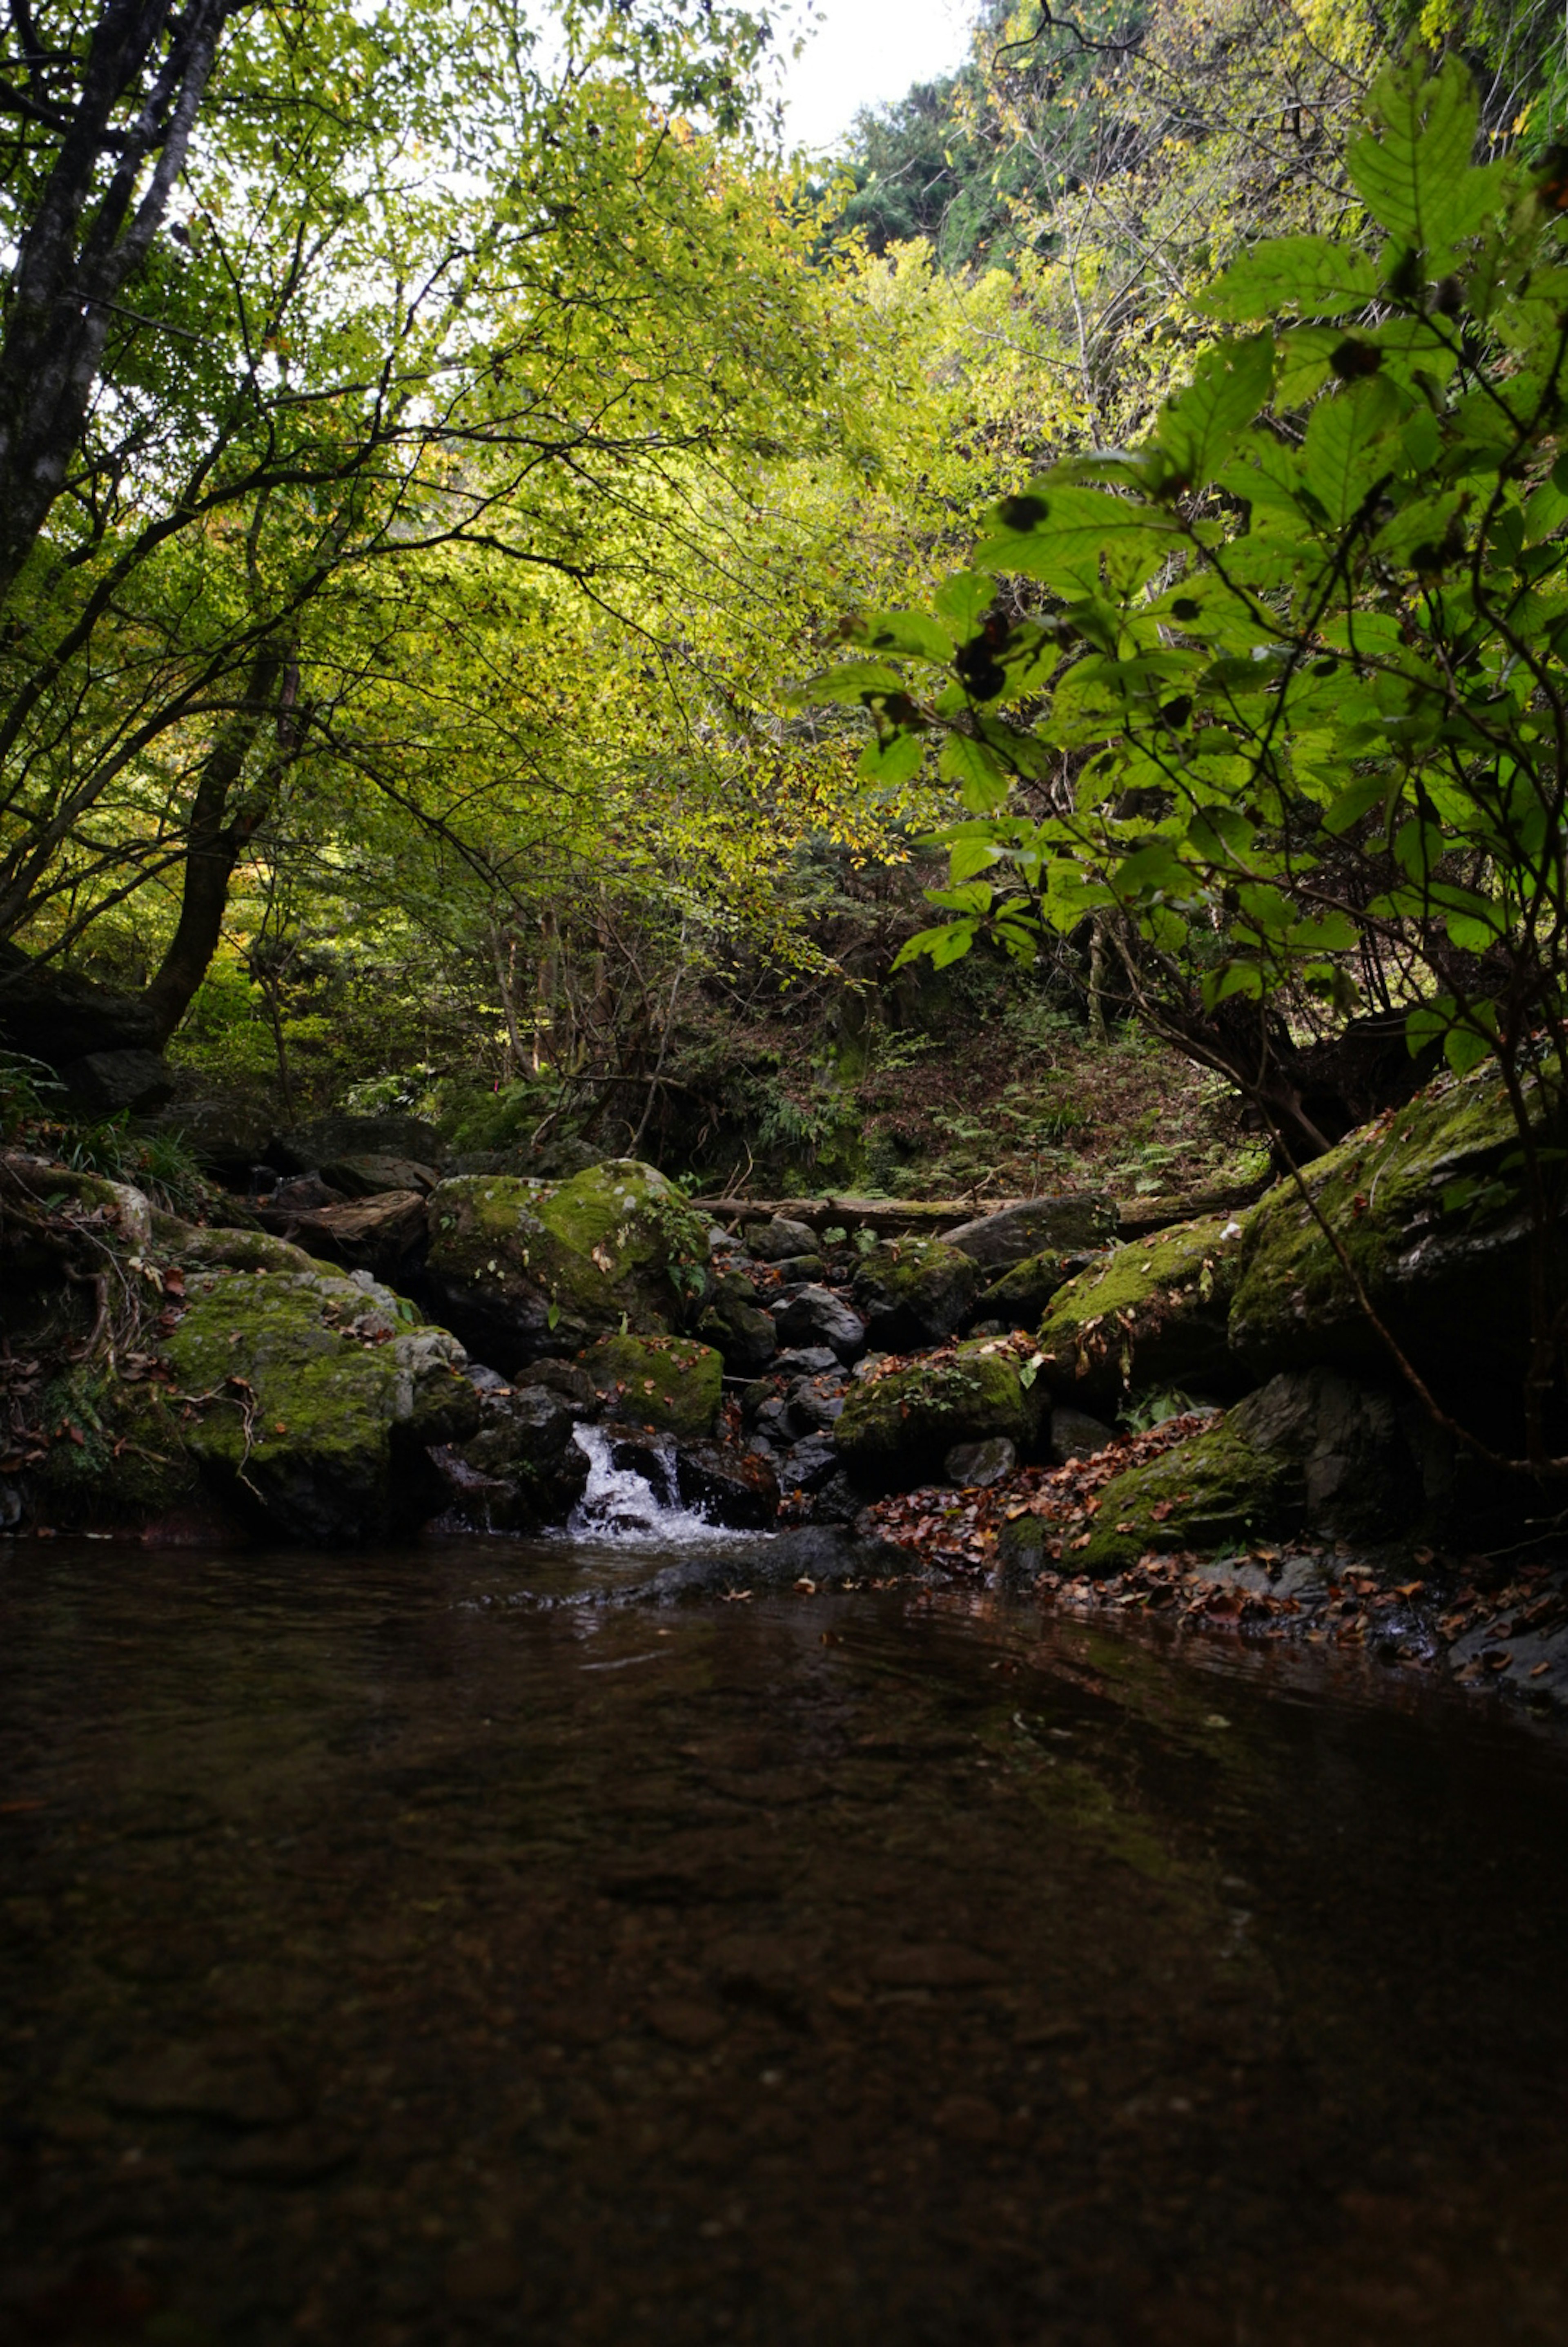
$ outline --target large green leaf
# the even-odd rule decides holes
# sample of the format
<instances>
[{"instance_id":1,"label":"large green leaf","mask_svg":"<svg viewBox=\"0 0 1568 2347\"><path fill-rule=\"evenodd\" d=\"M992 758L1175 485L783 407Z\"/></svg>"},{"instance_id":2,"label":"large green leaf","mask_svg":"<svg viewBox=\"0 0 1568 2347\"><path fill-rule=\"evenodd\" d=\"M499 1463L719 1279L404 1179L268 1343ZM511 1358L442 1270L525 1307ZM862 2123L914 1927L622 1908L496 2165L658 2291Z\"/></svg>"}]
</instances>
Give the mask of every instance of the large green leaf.
<instances>
[{"instance_id":1,"label":"large green leaf","mask_svg":"<svg viewBox=\"0 0 1568 2347\"><path fill-rule=\"evenodd\" d=\"M1003 499L993 511L992 530L975 548L974 562L983 570L1023 572L1061 590L1093 593L1099 581L1101 555L1113 548L1156 552L1177 525L1162 508L1092 488L1058 486L1049 475L1018 496Z\"/></svg>"},{"instance_id":2,"label":"large green leaf","mask_svg":"<svg viewBox=\"0 0 1568 2347\"><path fill-rule=\"evenodd\" d=\"M875 652L918 658L945 666L952 662L955 647L947 631L923 612L907 610L864 614L855 624L853 639Z\"/></svg>"},{"instance_id":3,"label":"large green leaf","mask_svg":"<svg viewBox=\"0 0 1568 2347\"><path fill-rule=\"evenodd\" d=\"M1268 398L1273 377L1275 350L1271 336L1261 334L1215 347L1199 358L1190 384L1168 396L1156 424L1156 438L1177 478L1186 486L1207 485Z\"/></svg>"},{"instance_id":4,"label":"large green leaf","mask_svg":"<svg viewBox=\"0 0 1568 2347\"><path fill-rule=\"evenodd\" d=\"M1412 54L1403 64L1384 74L1373 95L1377 128L1355 142L1347 154L1347 171L1372 215L1397 240L1432 256L1478 228L1501 200L1504 184L1499 167L1471 168L1477 127L1477 108L1469 71L1457 56L1450 56L1437 74L1429 76L1420 54Z\"/></svg>"},{"instance_id":5,"label":"large green leaf","mask_svg":"<svg viewBox=\"0 0 1568 2347\"><path fill-rule=\"evenodd\" d=\"M1369 258L1357 248L1319 236L1278 238L1256 246L1236 261L1196 300L1195 307L1218 319L1237 322L1271 319L1290 309L1305 317L1337 318L1364 308L1377 292L1377 273Z\"/></svg>"},{"instance_id":6,"label":"large green leaf","mask_svg":"<svg viewBox=\"0 0 1568 2347\"><path fill-rule=\"evenodd\" d=\"M1400 396L1392 385L1377 376L1350 384L1318 403L1311 414L1304 446L1303 481L1317 499L1331 529L1342 530L1359 511L1374 484L1393 460L1380 443L1401 412Z\"/></svg>"}]
</instances>

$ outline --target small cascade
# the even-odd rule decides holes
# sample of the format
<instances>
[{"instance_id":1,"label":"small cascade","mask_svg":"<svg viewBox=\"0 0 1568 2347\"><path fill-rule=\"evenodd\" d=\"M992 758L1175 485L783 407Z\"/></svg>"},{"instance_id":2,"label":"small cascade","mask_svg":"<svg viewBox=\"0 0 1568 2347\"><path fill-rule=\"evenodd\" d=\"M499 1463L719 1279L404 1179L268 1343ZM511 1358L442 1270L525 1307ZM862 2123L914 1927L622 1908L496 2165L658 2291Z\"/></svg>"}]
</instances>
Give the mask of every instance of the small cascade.
<instances>
[{"instance_id":1,"label":"small cascade","mask_svg":"<svg viewBox=\"0 0 1568 2347\"><path fill-rule=\"evenodd\" d=\"M616 1447L603 1428L579 1423L573 1439L589 1459L588 1482L567 1523L568 1533L580 1539L657 1546L712 1541L720 1530L701 1514L683 1506L678 1497L675 1448L670 1437L650 1435L636 1445L638 1454L652 1471L651 1476L630 1463L616 1465L614 1453Z\"/></svg>"}]
</instances>

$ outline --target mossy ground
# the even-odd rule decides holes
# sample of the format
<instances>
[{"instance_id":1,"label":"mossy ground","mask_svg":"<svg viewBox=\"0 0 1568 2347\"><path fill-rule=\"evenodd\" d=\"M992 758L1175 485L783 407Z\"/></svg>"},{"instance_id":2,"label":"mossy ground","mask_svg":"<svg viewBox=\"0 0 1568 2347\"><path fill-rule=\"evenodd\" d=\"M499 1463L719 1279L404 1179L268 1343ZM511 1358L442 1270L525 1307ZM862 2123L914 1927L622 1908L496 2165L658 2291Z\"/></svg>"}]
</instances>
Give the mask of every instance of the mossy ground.
<instances>
[{"instance_id":1,"label":"mossy ground","mask_svg":"<svg viewBox=\"0 0 1568 2347\"><path fill-rule=\"evenodd\" d=\"M1233 1549L1293 1529L1292 1504L1300 1475L1281 1455L1256 1450L1223 1421L1160 1457L1127 1471L1104 1487L1089 1542L1073 1560L1079 1569L1100 1575L1127 1569L1147 1550Z\"/></svg>"},{"instance_id":2,"label":"mossy ground","mask_svg":"<svg viewBox=\"0 0 1568 2347\"><path fill-rule=\"evenodd\" d=\"M1037 1337L1053 1389L1062 1399L1109 1403L1135 1386L1169 1382L1197 1387L1227 1377L1227 1317L1241 1255L1242 1225L1227 1215L1216 1215L1179 1225L1147 1241L1119 1246L1063 1286L1050 1303Z\"/></svg>"}]
</instances>

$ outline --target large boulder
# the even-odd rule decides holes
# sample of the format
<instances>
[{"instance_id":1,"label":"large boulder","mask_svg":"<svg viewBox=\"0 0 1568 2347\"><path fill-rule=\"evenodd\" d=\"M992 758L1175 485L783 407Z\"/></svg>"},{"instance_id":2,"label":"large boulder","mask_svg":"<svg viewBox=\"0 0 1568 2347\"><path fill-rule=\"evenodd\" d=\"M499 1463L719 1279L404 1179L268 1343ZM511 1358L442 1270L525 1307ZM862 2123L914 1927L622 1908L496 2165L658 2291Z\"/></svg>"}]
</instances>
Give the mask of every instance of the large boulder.
<instances>
[{"instance_id":1,"label":"large boulder","mask_svg":"<svg viewBox=\"0 0 1568 2347\"><path fill-rule=\"evenodd\" d=\"M57 1071L72 1109L79 1114L100 1120L124 1114L148 1114L163 1107L175 1096L176 1077L159 1051L132 1047L92 1052L61 1063Z\"/></svg>"},{"instance_id":2,"label":"large boulder","mask_svg":"<svg viewBox=\"0 0 1568 2347\"><path fill-rule=\"evenodd\" d=\"M505 1176L467 1176L443 1183L428 1202L430 1249L423 1287L433 1307L478 1356L508 1367L537 1355L572 1350L614 1331L661 1336L686 1327L699 1315L708 1288L708 1225L654 1167L623 1159L595 1166L557 1185Z\"/></svg>"},{"instance_id":3,"label":"large boulder","mask_svg":"<svg viewBox=\"0 0 1568 2347\"><path fill-rule=\"evenodd\" d=\"M38 961L11 942L0 943L0 1044L55 1067L97 1054L133 1051L157 1052L162 1041L156 1018L144 997L124 994L53 962Z\"/></svg>"},{"instance_id":4,"label":"large boulder","mask_svg":"<svg viewBox=\"0 0 1568 2347\"><path fill-rule=\"evenodd\" d=\"M1031 1328L1036 1326L1059 1291L1081 1272L1095 1266L1105 1251L1101 1248L1066 1252L1051 1248L1023 1259L982 1289L973 1310L976 1321L998 1320L1005 1328Z\"/></svg>"},{"instance_id":5,"label":"large boulder","mask_svg":"<svg viewBox=\"0 0 1568 2347\"><path fill-rule=\"evenodd\" d=\"M1243 1382L1227 1345L1227 1316L1240 1263L1243 1231L1239 1222L1217 1215L1163 1231L1151 1240L1116 1248L1067 1283L1054 1296L1039 1328L1038 1346L1046 1358L1044 1374L1057 1398L1098 1409L1111 1407L1132 1389L1169 1386L1211 1398L1224 1397Z\"/></svg>"},{"instance_id":6,"label":"large boulder","mask_svg":"<svg viewBox=\"0 0 1568 2347\"><path fill-rule=\"evenodd\" d=\"M1463 1080L1446 1075L1394 1114L1359 1131L1304 1171L1308 1189L1343 1245L1378 1314L1431 1382L1452 1398L1466 1419L1504 1423L1518 1413L1528 1321L1528 1220L1505 1161L1519 1148L1515 1122L1497 1073L1485 1063ZM1326 1362L1351 1370L1386 1369L1390 1357L1360 1305L1333 1248L1292 1180L1278 1184L1249 1214L1229 1321L1230 1344L1255 1379L1297 1365Z\"/></svg>"},{"instance_id":7,"label":"large boulder","mask_svg":"<svg viewBox=\"0 0 1568 2347\"><path fill-rule=\"evenodd\" d=\"M925 1480L954 1446L1003 1435L1024 1455L1035 1449L1044 1414L1045 1393L1039 1379L1025 1384L1026 1364L1007 1343L979 1339L912 1363L874 1368L852 1384L833 1432L840 1458L857 1473L871 1481L891 1481L911 1470Z\"/></svg>"},{"instance_id":8,"label":"large boulder","mask_svg":"<svg viewBox=\"0 0 1568 2347\"><path fill-rule=\"evenodd\" d=\"M829 1288L810 1283L771 1307L778 1339L784 1347L824 1348L831 1350L840 1361L849 1366L866 1349L866 1329L855 1312Z\"/></svg>"},{"instance_id":9,"label":"large boulder","mask_svg":"<svg viewBox=\"0 0 1568 2347\"><path fill-rule=\"evenodd\" d=\"M1091 1573L1109 1573L1129 1565L1146 1550L1235 1548L1303 1532L1369 1543L1411 1536L1421 1528L1425 1506L1423 1430L1390 1391L1320 1368L1282 1374L1231 1409L1220 1422L1108 1482L1100 1497L1094 1533L1077 1563Z\"/></svg>"},{"instance_id":10,"label":"large boulder","mask_svg":"<svg viewBox=\"0 0 1568 2347\"><path fill-rule=\"evenodd\" d=\"M709 1440L680 1442L676 1453L676 1485L679 1501L714 1524L737 1529L766 1529L777 1515L779 1500L779 1480L771 1462L732 1443Z\"/></svg>"},{"instance_id":11,"label":"large boulder","mask_svg":"<svg viewBox=\"0 0 1568 2347\"><path fill-rule=\"evenodd\" d=\"M616 1335L601 1339L585 1351L582 1364L613 1419L692 1439L711 1435L718 1419L722 1396L723 1362L718 1353L705 1345L678 1337Z\"/></svg>"},{"instance_id":12,"label":"large boulder","mask_svg":"<svg viewBox=\"0 0 1568 2347\"><path fill-rule=\"evenodd\" d=\"M970 1256L975 1264L993 1276L1043 1252L1085 1251L1103 1245L1115 1234L1116 1217L1115 1203L1105 1194L1084 1193L1047 1196L1021 1203L963 1225L945 1234L945 1244Z\"/></svg>"},{"instance_id":13,"label":"large boulder","mask_svg":"<svg viewBox=\"0 0 1568 2347\"><path fill-rule=\"evenodd\" d=\"M272 1119L260 1108L238 1098L213 1098L174 1102L150 1120L153 1130L177 1137L205 1169L245 1184L254 1169L264 1167L273 1128Z\"/></svg>"},{"instance_id":14,"label":"large boulder","mask_svg":"<svg viewBox=\"0 0 1568 2347\"><path fill-rule=\"evenodd\" d=\"M311 1173L341 1159L364 1154L392 1155L426 1164L442 1160L443 1149L437 1130L424 1120L404 1114L361 1115L331 1114L274 1134L268 1151L269 1161L286 1172Z\"/></svg>"},{"instance_id":15,"label":"large boulder","mask_svg":"<svg viewBox=\"0 0 1568 2347\"><path fill-rule=\"evenodd\" d=\"M903 1352L941 1343L959 1331L970 1315L980 1285L980 1274L972 1258L938 1239L914 1237L888 1240L870 1251L860 1266L853 1287L855 1303L866 1317L866 1340L872 1348Z\"/></svg>"},{"instance_id":16,"label":"large boulder","mask_svg":"<svg viewBox=\"0 0 1568 2347\"><path fill-rule=\"evenodd\" d=\"M380 1152L362 1152L334 1159L319 1169L323 1181L350 1198L370 1197L387 1193L415 1191L427 1195L443 1179L439 1168L415 1159Z\"/></svg>"}]
</instances>

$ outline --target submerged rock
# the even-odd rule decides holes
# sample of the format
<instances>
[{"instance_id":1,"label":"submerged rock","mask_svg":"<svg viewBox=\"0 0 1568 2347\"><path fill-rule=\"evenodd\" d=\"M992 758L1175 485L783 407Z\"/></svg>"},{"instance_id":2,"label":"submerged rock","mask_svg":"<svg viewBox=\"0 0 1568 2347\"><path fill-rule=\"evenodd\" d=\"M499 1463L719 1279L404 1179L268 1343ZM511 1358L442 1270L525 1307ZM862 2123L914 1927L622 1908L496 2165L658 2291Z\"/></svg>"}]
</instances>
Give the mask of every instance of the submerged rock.
<instances>
[{"instance_id":1,"label":"submerged rock","mask_svg":"<svg viewBox=\"0 0 1568 2347\"><path fill-rule=\"evenodd\" d=\"M643 1336L668 1334L695 1321L708 1293L707 1225L655 1168L623 1159L597 1165L559 1184L501 1176L463 1176L442 1184L429 1201L430 1255L423 1286L436 1309L480 1356L512 1360L571 1349L620 1328Z\"/></svg>"},{"instance_id":2,"label":"submerged rock","mask_svg":"<svg viewBox=\"0 0 1568 2347\"><path fill-rule=\"evenodd\" d=\"M712 1434L722 1399L723 1363L718 1353L705 1345L678 1337L643 1337L619 1335L601 1339L584 1355L583 1368L616 1418L691 1439Z\"/></svg>"},{"instance_id":3,"label":"submerged rock","mask_svg":"<svg viewBox=\"0 0 1568 2347\"><path fill-rule=\"evenodd\" d=\"M1105 1407L1133 1388L1168 1385L1217 1395L1235 1390L1243 1378L1228 1348L1227 1317L1241 1261L1242 1225L1223 1215L1175 1226L1143 1243L1117 1247L1066 1284L1054 1297L1040 1327L1038 1341L1053 1394Z\"/></svg>"},{"instance_id":4,"label":"submerged rock","mask_svg":"<svg viewBox=\"0 0 1568 2347\"><path fill-rule=\"evenodd\" d=\"M853 1291L856 1304L866 1316L866 1340L873 1348L899 1352L940 1343L955 1335L968 1317L979 1288L980 1276L972 1258L940 1240L916 1237L884 1241L865 1257L856 1276Z\"/></svg>"}]
</instances>

